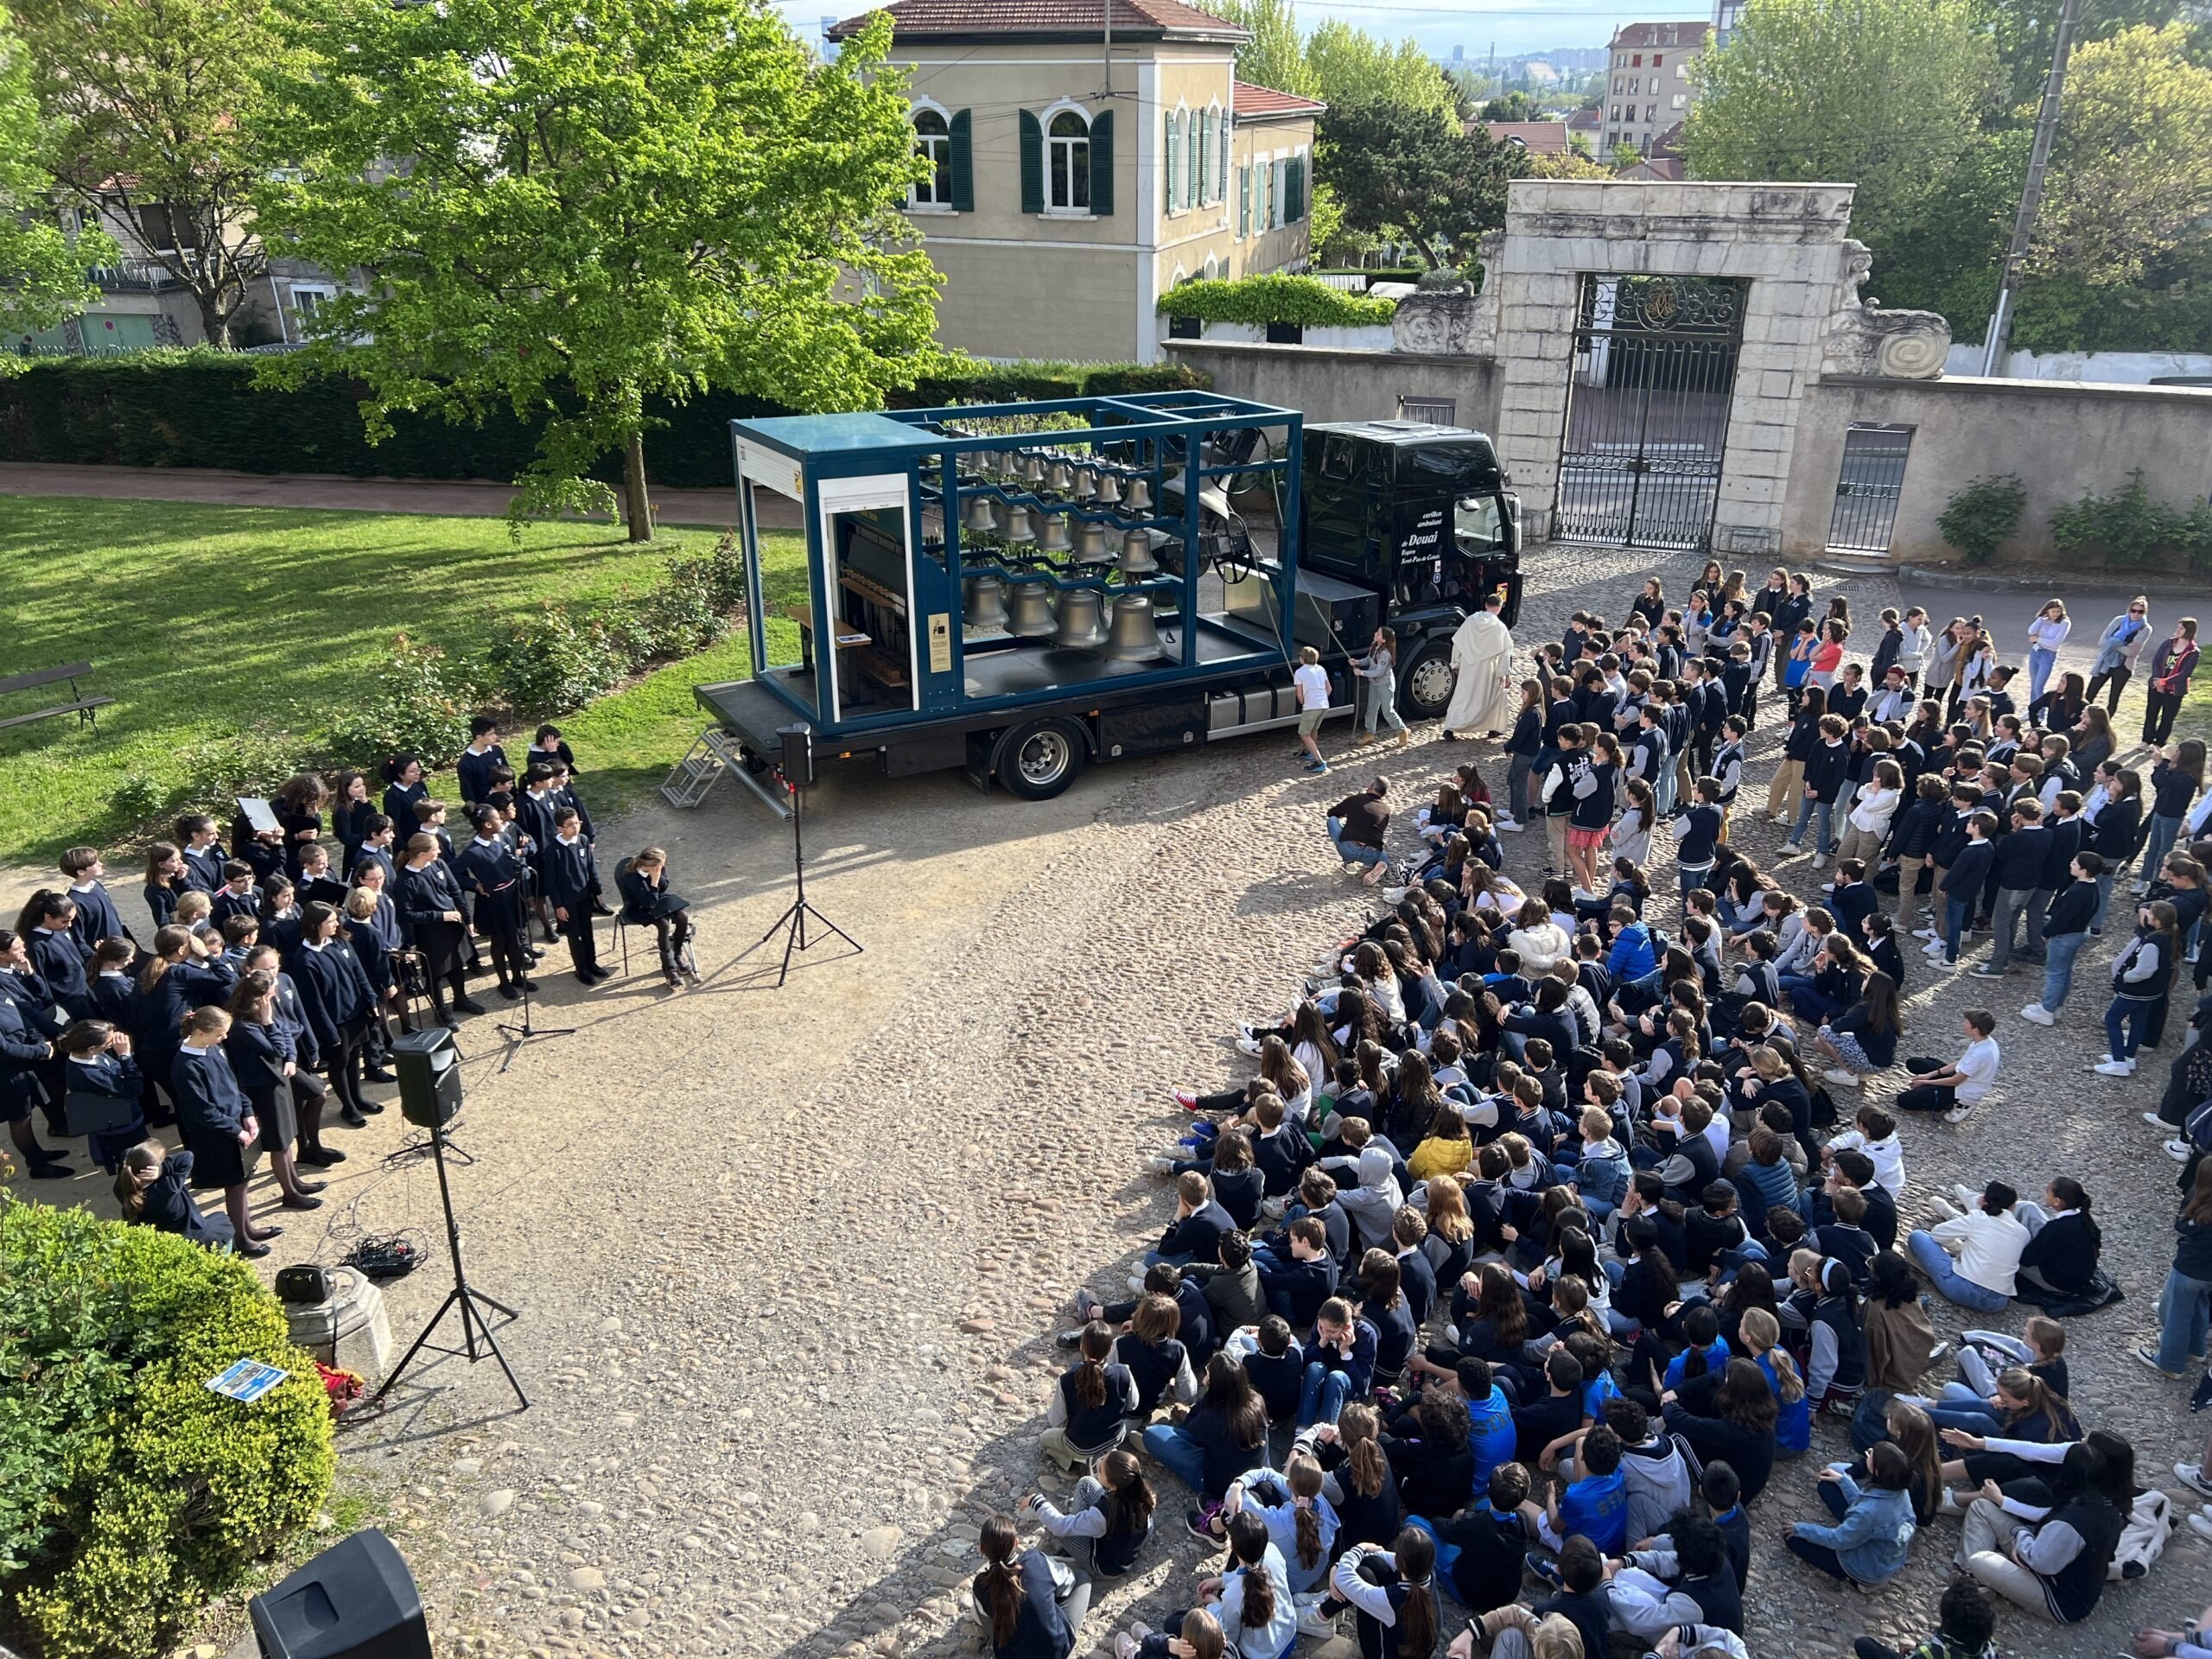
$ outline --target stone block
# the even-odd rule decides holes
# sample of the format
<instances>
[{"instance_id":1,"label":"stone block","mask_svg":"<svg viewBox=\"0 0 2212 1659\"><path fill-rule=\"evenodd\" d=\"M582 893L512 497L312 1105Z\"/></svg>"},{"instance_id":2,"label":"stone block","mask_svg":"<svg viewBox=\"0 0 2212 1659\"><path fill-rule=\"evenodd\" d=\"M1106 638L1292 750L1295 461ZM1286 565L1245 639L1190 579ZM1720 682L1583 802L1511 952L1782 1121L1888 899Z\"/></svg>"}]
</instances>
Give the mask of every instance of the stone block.
<instances>
[{"instance_id":1,"label":"stone block","mask_svg":"<svg viewBox=\"0 0 2212 1659\"><path fill-rule=\"evenodd\" d=\"M1797 390L1797 378L1788 370L1769 369L1761 371L1758 390L1760 396L1785 401L1794 397Z\"/></svg>"}]
</instances>

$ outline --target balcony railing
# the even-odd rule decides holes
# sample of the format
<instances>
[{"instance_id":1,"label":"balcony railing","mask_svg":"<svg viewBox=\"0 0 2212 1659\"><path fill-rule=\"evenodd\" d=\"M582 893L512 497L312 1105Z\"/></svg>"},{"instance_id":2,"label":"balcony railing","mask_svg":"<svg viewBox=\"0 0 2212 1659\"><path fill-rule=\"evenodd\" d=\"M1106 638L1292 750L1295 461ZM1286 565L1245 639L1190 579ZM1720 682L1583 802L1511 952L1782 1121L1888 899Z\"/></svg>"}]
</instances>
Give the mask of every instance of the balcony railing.
<instances>
[{"instance_id":1,"label":"balcony railing","mask_svg":"<svg viewBox=\"0 0 2212 1659\"><path fill-rule=\"evenodd\" d=\"M87 272L88 280L105 291L124 293L153 293L178 286L177 277L159 262L140 259L125 259L115 264L94 267Z\"/></svg>"}]
</instances>

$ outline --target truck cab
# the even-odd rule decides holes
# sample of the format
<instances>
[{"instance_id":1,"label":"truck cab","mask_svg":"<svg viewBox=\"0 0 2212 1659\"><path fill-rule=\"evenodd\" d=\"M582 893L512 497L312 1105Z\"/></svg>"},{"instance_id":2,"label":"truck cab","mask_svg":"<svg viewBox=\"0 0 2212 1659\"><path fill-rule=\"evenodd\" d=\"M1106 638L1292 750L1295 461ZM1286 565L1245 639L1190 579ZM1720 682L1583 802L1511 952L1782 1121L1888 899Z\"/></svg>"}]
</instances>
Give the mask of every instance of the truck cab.
<instances>
[{"instance_id":1,"label":"truck cab","mask_svg":"<svg viewBox=\"0 0 2212 1659\"><path fill-rule=\"evenodd\" d=\"M1518 499L1486 434L1411 420L1309 425L1302 448L1299 550L1300 638L1330 654L1363 655L1375 626L1388 623L1397 634L1401 707L1412 718L1438 718L1452 695L1450 640L1459 626L1494 590L1505 595L1502 615L1510 627L1516 619L1521 591Z\"/></svg>"}]
</instances>

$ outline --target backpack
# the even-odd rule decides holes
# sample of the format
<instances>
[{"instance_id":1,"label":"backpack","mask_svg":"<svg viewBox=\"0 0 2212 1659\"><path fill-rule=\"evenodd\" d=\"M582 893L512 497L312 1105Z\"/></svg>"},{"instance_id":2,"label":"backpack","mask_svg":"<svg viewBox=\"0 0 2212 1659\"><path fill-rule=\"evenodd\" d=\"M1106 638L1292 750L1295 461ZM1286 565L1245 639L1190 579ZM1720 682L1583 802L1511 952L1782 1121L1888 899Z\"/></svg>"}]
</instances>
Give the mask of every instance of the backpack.
<instances>
[{"instance_id":1,"label":"backpack","mask_svg":"<svg viewBox=\"0 0 2212 1659\"><path fill-rule=\"evenodd\" d=\"M2124 1526L2107 1575L2108 1583L2143 1579L2162 1554L2174 1528L2171 1501L2164 1491L2151 1490L2138 1494Z\"/></svg>"},{"instance_id":2,"label":"backpack","mask_svg":"<svg viewBox=\"0 0 2212 1659\"><path fill-rule=\"evenodd\" d=\"M2212 1099L2209 1099L2191 1109L2185 1121L2183 1134L2198 1153L2212 1154Z\"/></svg>"}]
</instances>

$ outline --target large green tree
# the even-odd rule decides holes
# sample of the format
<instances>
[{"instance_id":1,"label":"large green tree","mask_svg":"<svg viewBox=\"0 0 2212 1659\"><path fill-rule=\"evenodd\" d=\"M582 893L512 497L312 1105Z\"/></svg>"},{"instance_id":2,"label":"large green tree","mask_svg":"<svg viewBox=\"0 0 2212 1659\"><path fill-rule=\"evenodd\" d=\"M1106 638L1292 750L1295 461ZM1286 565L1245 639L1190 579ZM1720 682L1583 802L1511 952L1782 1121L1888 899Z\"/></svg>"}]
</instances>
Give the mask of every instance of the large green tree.
<instances>
[{"instance_id":1,"label":"large green tree","mask_svg":"<svg viewBox=\"0 0 2212 1659\"><path fill-rule=\"evenodd\" d=\"M0 328L11 334L49 328L99 296L86 277L86 268L114 256L113 245L98 231L70 237L56 218L52 181L38 163L42 127L32 86L29 57L7 10L0 8Z\"/></svg>"},{"instance_id":2,"label":"large green tree","mask_svg":"<svg viewBox=\"0 0 2212 1659\"><path fill-rule=\"evenodd\" d=\"M2181 24L2133 27L2083 46L2074 54L2067 79L2051 179L2036 223L2031 257L2037 269L2072 275L2093 288L2135 285L2189 240L2202 241L2212 219L2212 70L2190 60L2190 31Z\"/></svg>"},{"instance_id":3,"label":"large green tree","mask_svg":"<svg viewBox=\"0 0 2212 1659\"><path fill-rule=\"evenodd\" d=\"M1333 102L1321 123L1315 175L1344 203L1344 226L1354 232L1401 238L1415 245L1432 268L1472 259L1478 237L1503 225L1507 183L1527 172L1527 151L1491 141L1480 128L1467 132L1456 115L1392 102Z\"/></svg>"},{"instance_id":4,"label":"large green tree","mask_svg":"<svg viewBox=\"0 0 2212 1659\"><path fill-rule=\"evenodd\" d=\"M286 52L264 0L15 0L41 121L38 158L60 189L91 213L112 213L138 227L146 253L193 295L211 342L230 345L232 321L267 278L267 251L252 227L251 196L264 163L256 149L260 109L256 74L282 63Z\"/></svg>"},{"instance_id":5,"label":"large green tree","mask_svg":"<svg viewBox=\"0 0 2212 1659\"><path fill-rule=\"evenodd\" d=\"M1974 137L1999 88L1996 53L1973 0L1751 0L1727 45L1701 56L1691 70L1700 91L1687 123L1683 146L1691 175L1700 179L1836 181L1856 185L1853 232L1879 251L1945 177Z\"/></svg>"},{"instance_id":6,"label":"large green tree","mask_svg":"<svg viewBox=\"0 0 2212 1659\"><path fill-rule=\"evenodd\" d=\"M2003 81L2002 111L2023 110L2031 123L2050 67L2057 24L2065 0L1984 0L1983 11L1999 55ZM2193 9L2185 0L2082 0L2074 39L2075 48L2134 26L2160 27L2186 16ZM2194 7L2202 22L2204 8Z\"/></svg>"},{"instance_id":7,"label":"large green tree","mask_svg":"<svg viewBox=\"0 0 2212 1659\"><path fill-rule=\"evenodd\" d=\"M728 389L808 410L867 409L931 366L936 275L898 212L917 169L901 83L883 67L891 26L880 16L823 65L770 9L746 0L587 0L550 9L532 0L442 0L436 5L392 5L389 0L278 0L304 61L270 86L285 115L271 131L302 170L302 182L272 181L264 194L268 229L328 269L372 272L367 293L341 297L316 318L311 350L270 365L282 379L338 369L363 378L372 435L400 409L473 419L500 403L547 426L537 459L519 483L517 513L607 508L611 493L588 474L609 451L623 454L623 511L633 541L651 538L644 454L645 400Z\"/></svg>"},{"instance_id":8,"label":"large green tree","mask_svg":"<svg viewBox=\"0 0 2212 1659\"><path fill-rule=\"evenodd\" d=\"M1459 94L1450 79L1410 37L1394 45L1340 21L1328 20L1317 26L1305 44L1318 96L1330 104L1392 105L1445 113L1457 113Z\"/></svg>"},{"instance_id":9,"label":"large green tree","mask_svg":"<svg viewBox=\"0 0 2212 1659\"><path fill-rule=\"evenodd\" d=\"M1293 0L1224 0L1208 9L1249 31L1251 38L1237 48L1235 73L1243 81L1301 96L1317 97L1319 85L1306 58L1303 36L1297 24Z\"/></svg>"}]
</instances>

